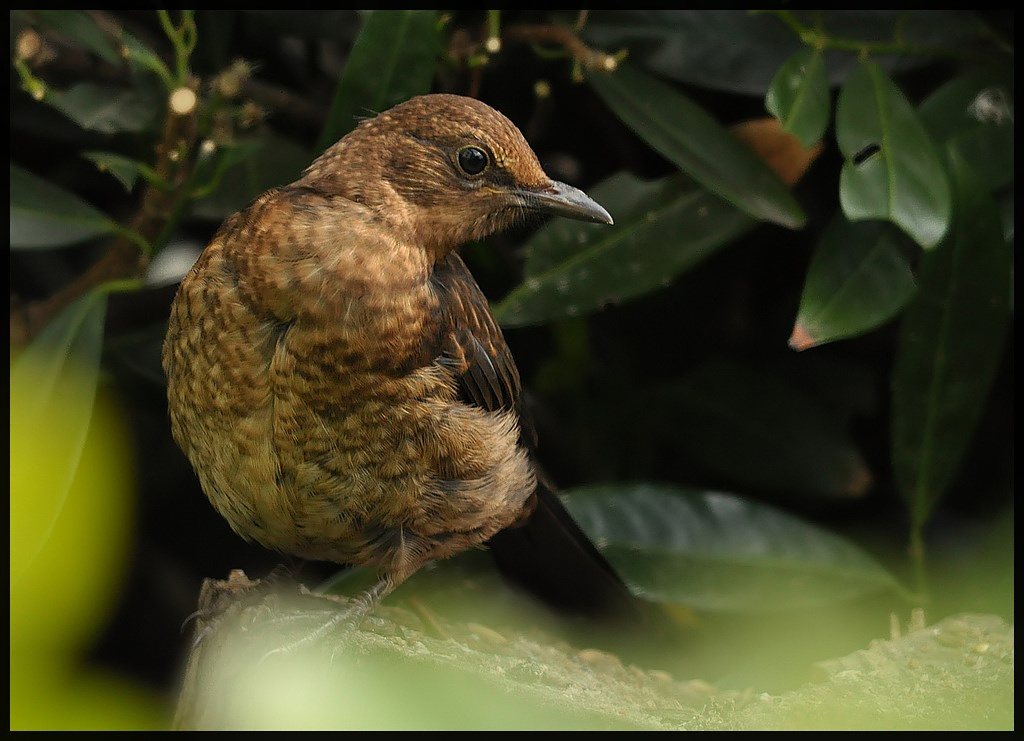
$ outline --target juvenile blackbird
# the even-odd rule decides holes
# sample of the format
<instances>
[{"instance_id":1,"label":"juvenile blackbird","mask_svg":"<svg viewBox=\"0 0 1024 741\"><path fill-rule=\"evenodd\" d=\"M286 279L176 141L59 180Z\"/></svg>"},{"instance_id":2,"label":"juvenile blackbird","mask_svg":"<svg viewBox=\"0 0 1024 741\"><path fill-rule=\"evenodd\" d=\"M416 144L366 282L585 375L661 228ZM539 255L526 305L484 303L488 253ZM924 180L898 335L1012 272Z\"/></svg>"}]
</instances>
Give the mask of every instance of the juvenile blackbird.
<instances>
[{"instance_id":1,"label":"juvenile blackbird","mask_svg":"<svg viewBox=\"0 0 1024 741\"><path fill-rule=\"evenodd\" d=\"M532 429L523 409L518 369L480 289L455 249L538 213L611 224L610 214L581 191L547 177L520 131L506 117L477 100L453 95L424 95L364 121L316 160L295 183L267 192L224 223L182 283L173 304L163 352L172 434L189 459L210 502L243 538L300 558L377 567L380 580L357 599L355 611L363 614L426 563L490 542L504 570L552 603L575 610L601 612L617 609L629 598L628 590L547 487L539 484L531 457Z\"/></svg>"}]
</instances>

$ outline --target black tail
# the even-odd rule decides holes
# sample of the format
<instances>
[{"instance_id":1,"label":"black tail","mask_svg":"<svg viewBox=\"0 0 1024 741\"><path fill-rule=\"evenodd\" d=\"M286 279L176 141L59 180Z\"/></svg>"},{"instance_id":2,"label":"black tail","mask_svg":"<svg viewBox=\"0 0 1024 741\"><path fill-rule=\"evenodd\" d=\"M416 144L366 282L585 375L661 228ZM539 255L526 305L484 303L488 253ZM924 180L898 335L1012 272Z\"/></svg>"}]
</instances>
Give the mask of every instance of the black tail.
<instances>
[{"instance_id":1,"label":"black tail","mask_svg":"<svg viewBox=\"0 0 1024 741\"><path fill-rule=\"evenodd\" d=\"M634 619L640 616L640 606L620 577L570 515L554 492L541 482L537 491L537 506L531 517L522 525L504 530L493 537L488 544L502 573L509 579L535 595L551 606L565 613L601 618Z\"/></svg>"}]
</instances>

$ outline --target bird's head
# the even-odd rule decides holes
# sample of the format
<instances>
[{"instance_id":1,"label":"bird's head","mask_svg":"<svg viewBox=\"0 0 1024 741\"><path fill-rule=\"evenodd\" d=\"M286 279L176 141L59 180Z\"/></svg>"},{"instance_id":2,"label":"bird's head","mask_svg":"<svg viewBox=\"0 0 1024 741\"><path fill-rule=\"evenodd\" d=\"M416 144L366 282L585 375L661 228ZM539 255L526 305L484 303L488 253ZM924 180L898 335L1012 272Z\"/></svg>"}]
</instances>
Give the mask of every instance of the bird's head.
<instances>
[{"instance_id":1,"label":"bird's head","mask_svg":"<svg viewBox=\"0 0 1024 741\"><path fill-rule=\"evenodd\" d=\"M547 177L523 135L508 118L480 101L457 95L436 94L416 97L364 122L331 148L307 170L301 182L315 182L318 187L351 198L376 212L378 217L405 231L438 259L464 243L500 231L533 214L556 215L589 222L612 224L612 218L606 210L582 191Z\"/></svg>"}]
</instances>

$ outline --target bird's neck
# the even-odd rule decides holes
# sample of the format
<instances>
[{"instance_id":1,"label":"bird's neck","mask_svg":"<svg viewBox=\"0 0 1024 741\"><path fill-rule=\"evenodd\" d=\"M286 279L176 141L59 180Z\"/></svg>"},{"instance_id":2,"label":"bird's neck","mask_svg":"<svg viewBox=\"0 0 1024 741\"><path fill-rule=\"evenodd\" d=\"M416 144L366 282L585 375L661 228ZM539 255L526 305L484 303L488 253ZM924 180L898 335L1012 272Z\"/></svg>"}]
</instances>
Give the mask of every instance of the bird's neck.
<instances>
[{"instance_id":1,"label":"bird's neck","mask_svg":"<svg viewBox=\"0 0 1024 741\"><path fill-rule=\"evenodd\" d=\"M431 209L428 204L419 203L389 177L388 167L384 158L377 153L366 157L367 148L354 146L346 139L330 148L307 169L296 185L308 187L328 195L343 197L358 204L373 214L375 220L391 235L407 244L423 250L431 263L441 262L460 245L476 237L466 233L466 220L450 209Z\"/></svg>"}]
</instances>

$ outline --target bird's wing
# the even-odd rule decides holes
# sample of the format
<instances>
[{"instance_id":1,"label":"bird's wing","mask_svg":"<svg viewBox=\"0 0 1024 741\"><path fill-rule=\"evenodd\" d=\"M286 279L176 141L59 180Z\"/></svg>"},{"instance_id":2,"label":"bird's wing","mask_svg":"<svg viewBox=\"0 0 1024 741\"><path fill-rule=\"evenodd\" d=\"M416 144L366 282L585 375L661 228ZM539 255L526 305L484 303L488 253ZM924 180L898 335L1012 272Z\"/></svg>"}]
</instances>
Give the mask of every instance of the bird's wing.
<instances>
[{"instance_id":1,"label":"bird's wing","mask_svg":"<svg viewBox=\"0 0 1024 741\"><path fill-rule=\"evenodd\" d=\"M493 536L488 545L503 573L552 605L570 612L609 617L622 617L636 615L637 606L625 584L568 513L554 491L539 476L536 492L519 523ZM448 338L443 352L448 360L463 370L458 377L460 395L463 400L491 411L502 409L515 411L519 418L521 443L532 452L536 443L532 421L523 403L519 375L512 355L481 291L468 269L456 253L452 253L436 267L434 275L445 318L442 330Z\"/></svg>"},{"instance_id":2,"label":"bird's wing","mask_svg":"<svg viewBox=\"0 0 1024 741\"><path fill-rule=\"evenodd\" d=\"M527 447L533 447L533 428L522 402L520 377L512 354L490 310L487 300L463 261L456 253L450 253L435 269L433 277L442 301L439 311L443 314L442 332L445 337L443 349L444 359L458 368L459 395L465 401L489 411L507 410L516 412L519 418L523 440Z\"/></svg>"}]
</instances>

